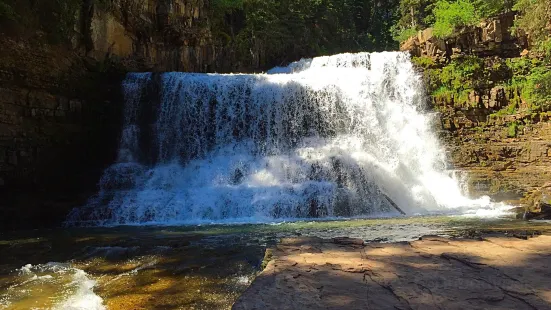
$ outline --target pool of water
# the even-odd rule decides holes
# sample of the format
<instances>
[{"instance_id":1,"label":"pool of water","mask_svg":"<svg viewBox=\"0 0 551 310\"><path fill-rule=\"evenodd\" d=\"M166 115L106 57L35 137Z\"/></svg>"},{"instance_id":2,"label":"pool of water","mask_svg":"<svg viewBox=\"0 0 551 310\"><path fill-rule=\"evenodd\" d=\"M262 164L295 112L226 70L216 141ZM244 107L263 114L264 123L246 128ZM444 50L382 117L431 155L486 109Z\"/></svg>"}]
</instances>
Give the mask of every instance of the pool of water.
<instances>
[{"instance_id":1,"label":"pool of water","mask_svg":"<svg viewBox=\"0 0 551 310\"><path fill-rule=\"evenodd\" d=\"M0 235L0 309L229 309L238 297L248 286L260 270L266 247L273 245L282 237L313 236L328 238L347 236L373 242L390 242L414 240L424 235L469 235L478 230L518 231L528 230L551 231L551 224L546 222L528 222L509 219L478 219L459 217L415 217L405 218L334 221L301 222L255 225L216 225L165 227L123 227L40 230L15 232Z\"/></svg>"}]
</instances>

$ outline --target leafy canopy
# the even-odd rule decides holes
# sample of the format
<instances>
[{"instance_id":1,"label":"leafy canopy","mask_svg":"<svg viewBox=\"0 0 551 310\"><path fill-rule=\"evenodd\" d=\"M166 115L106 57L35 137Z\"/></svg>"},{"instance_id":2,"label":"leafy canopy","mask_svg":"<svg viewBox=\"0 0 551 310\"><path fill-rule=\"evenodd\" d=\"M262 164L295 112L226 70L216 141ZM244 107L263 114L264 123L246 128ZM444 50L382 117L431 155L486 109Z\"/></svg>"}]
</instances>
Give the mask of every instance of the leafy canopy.
<instances>
[{"instance_id":1,"label":"leafy canopy","mask_svg":"<svg viewBox=\"0 0 551 310\"><path fill-rule=\"evenodd\" d=\"M551 54L551 0L519 0L514 9L520 12L521 14L516 21L516 31L522 30L528 34L532 43L534 44L537 49L546 52L548 59Z\"/></svg>"},{"instance_id":2,"label":"leafy canopy","mask_svg":"<svg viewBox=\"0 0 551 310\"><path fill-rule=\"evenodd\" d=\"M480 19L497 15L501 13L511 11L517 0L401 0L399 5L397 22L393 26L391 30L394 39L400 42L406 40L420 30L433 26L436 30L435 35L442 38L449 36L458 27L473 25L477 23ZM521 0L523 1L532 2L532 0Z\"/></svg>"},{"instance_id":3,"label":"leafy canopy","mask_svg":"<svg viewBox=\"0 0 551 310\"><path fill-rule=\"evenodd\" d=\"M437 37L444 38L451 35L457 27L470 26L476 24L481 19L474 5L470 1L464 0L460 0L452 2L449 2L445 0L441 0L436 3L434 11L435 21L433 26L434 30L433 34Z\"/></svg>"}]
</instances>

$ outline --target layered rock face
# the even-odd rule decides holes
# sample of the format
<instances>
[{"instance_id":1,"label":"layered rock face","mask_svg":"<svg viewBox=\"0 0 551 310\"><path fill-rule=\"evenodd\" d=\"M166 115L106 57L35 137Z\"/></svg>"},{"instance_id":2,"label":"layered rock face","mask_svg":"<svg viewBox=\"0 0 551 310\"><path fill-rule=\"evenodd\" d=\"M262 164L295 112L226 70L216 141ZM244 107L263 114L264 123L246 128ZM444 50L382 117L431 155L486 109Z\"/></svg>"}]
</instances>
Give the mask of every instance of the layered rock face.
<instances>
[{"instance_id":1,"label":"layered rock face","mask_svg":"<svg viewBox=\"0 0 551 310\"><path fill-rule=\"evenodd\" d=\"M449 38L445 39L438 38L433 35L433 29L429 28L419 32L417 36L412 37L401 44L401 49L410 51L412 55L418 57L425 56L434 58L439 63L444 63L451 59L467 54L482 57L498 56L503 57L518 57L522 50L528 47L528 42L526 36L522 35L513 35L510 30L514 23L515 13L508 13L485 21L474 27L465 27Z\"/></svg>"},{"instance_id":2,"label":"layered rock face","mask_svg":"<svg viewBox=\"0 0 551 310\"><path fill-rule=\"evenodd\" d=\"M120 76L94 73L87 69L83 60L77 54L60 47L45 45L33 45L4 38L0 42L0 197L0 229L48 226L59 222L70 208L84 201L87 190L93 190L103 167L113 159L119 122L118 85Z\"/></svg>"},{"instance_id":3,"label":"layered rock face","mask_svg":"<svg viewBox=\"0 0 551 310\"><path fill-rule=\"evenodd\" d=\"M440 120L438 128L444 141L448 148L454 169L458 169L465 173L469 191L474 196L489 195L498 200L517 200L551 180L551 112L543 110L535 110L527 101L522 88L508 84L514 74L506 62L523 60L531 61L528 42L525 35L513 35L511 30L514 20L514 14L510 13L485 21L478 26L459 29L451 38L441 39L432 36L432 28L422 31L402 44L401 49L406 50L419 59L424 59L430 66L418 67L425 77L430 98L433 109L438 112ZM471 62L478 69L468 72L473 75L465 79L470 84L467 88L459 84L456 90L437 89L443 85L430 85L435 79L434 75L453 74L466 67L450 67L451 63ZM457 83L452 75L450 84ZM445 65L450 69L446 72Z\"/></svg>"},{"instance_id":4,"label":"layered rock face","mask_svg":"<svg viewBox=\"0 0 551 310\"><path fill-rule=\"evenodd\" d=\"M521 133L516 137L509 137L511 127L507 123L497 122L487 126L461 130L447 133L446 142L451 155L451 159L456 169L459 169L466 174L470 193L477 195L489 195L498 200L518 200L531 191L536 190L551 179L551 124L548 117L546 120L524 126Z\"/></svg>"},{"instance_id":5,"label":"layered rock face","mask_svg":"<svg viewBox=\"0 0 551 310\"><path fill-rule=\"evenodd\" d=\"M212 41L208 15L208 1L202 0L150 0L146 1L126 0L119 0L113 1L108 5L103 5L97 1L89 1L83 5L82 26L75 38L75 42L83 41L87 54L97 60L102 61L107 57L118 57L130 70L165 71L209 72L223 69L224 63L217 62L218 57L216 48Z\"/></svg>"}]
</instances>

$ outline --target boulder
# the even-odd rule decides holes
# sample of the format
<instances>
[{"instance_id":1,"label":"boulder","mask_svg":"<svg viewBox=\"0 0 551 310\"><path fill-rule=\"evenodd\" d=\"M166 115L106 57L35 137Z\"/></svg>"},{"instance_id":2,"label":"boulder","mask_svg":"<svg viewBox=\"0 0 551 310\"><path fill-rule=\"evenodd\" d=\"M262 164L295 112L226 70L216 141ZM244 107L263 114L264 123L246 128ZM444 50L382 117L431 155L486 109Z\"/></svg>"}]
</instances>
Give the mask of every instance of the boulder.
<instances>
[{"instance_id":1,"label":"boulder","mask_svg":"<svg viewBox=\"0 0 551 310\"><path fill-rule=\"evenodd\" d=\"M526 196L523 202L525 208L525 212L523 218L528 220L533 219L551 219L551 182L546 184L540 188L532 192Z\"/></svg>"},{"instance_id":2,"label":"boulder","mask_svg":"<svg viewBox=\"0 0 551 310\"><path fill-rule=\"evenodd\" d=\"M495 87L490 90L490 95L487 102L486 107L487 108L491 109L498 110L507 105L507 98L505 88L500 86L501 87Z\"/></svg>"},{"instance_id":3,"label":"boulder","mask_svg":"<svg viewBox=\"0 0 551 310\"><path fill-rule=\"evenodd\" d=\"M418 40L419 44L423 44L426 42L432 42L433 37L434 39L433 33L433 29L431 28L429 28L418 32Z\"/></svg>"}]
</instances>

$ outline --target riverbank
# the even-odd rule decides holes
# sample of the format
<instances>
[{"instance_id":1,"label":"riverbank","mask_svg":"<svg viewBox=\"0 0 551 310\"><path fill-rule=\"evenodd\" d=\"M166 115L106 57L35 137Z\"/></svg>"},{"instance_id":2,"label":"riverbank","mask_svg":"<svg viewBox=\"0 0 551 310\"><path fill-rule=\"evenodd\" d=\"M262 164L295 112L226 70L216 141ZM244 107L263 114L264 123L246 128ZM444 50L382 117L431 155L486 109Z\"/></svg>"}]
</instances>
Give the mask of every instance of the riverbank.
<instances>
[{"instance_id":1,"label":"riverbank","mask_svg":"<svg viewBox=\"0 0 551 310\"><path fill-rule=\"evenodd\" d=\"M82 303L89 309L86 298L109 309L229 309L255 280L250 290L255 289L270 268L263 269L269 260L263 259L270 250L293 238L317 238L330 240L344 236L361 239L375 247L400 246L419 239L422 235L435 235L459 238L474 238L485 232L496 232L503 236L507 233L520 236L535 233L551 234L551 224L541 221L522 221L510 219L486 219L444 216L330 221L312 221L259 225L205 225L201 226L81 228L23 231L0 235L0 300L0 309L16 309L45 308L69 301ZM83 292L77 289L81 282L87 289ZM347 249L347 245L339 244L338 249ZM80 276L76 284L74 276ZM242 298L249 296L247 291Z\"/></svg>"},{"instance_id":2,"label":"riverbank","mask_svg":"<svg viewBox=\"0 0 551 310\"><path fill-rule=\"evenodd\" d=\"M269 262L264 270L234 305L233 309L504 309L549 309L551 305L551 285L549 281L551 257L551 236L527 231L523 232L498 233L490 230L484 233L474 233L468 238L447 238L436 236L427 236L411 242L387 243L364 243L362 239L339 238L328 239L312 238L283 238L279 244L267 252Z\"/></svg>"}]
</instances>

